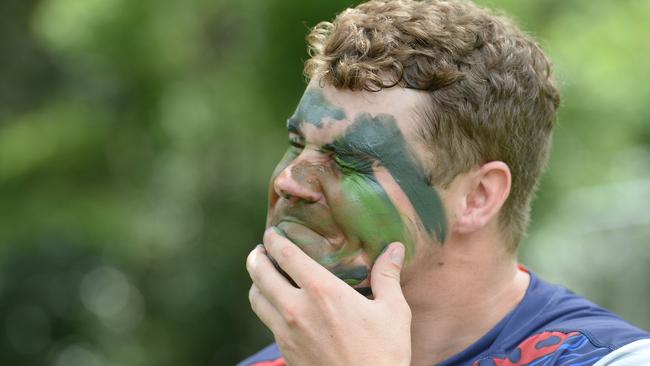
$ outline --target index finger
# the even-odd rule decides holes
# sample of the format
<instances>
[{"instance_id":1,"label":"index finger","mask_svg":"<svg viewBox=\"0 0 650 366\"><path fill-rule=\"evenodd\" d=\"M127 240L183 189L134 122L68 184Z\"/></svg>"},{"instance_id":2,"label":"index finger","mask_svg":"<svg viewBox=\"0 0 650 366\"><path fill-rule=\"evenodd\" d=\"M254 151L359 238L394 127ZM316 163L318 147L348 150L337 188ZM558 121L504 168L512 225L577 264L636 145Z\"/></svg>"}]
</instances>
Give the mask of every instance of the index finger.
<instances>
[{"instance_id":1,"label":"index finger","mask_svg":"<svg viewBox=\"0 0 650 366\"><path fill-rule=\"evenodd\" d=\"M301 288L314 283L319 283L328 282L333 283L338 279L324 267L309 256L297 246L288 239L279 233L277 228L271 227L264 232L264 245L268 253L277 263L280 268Z\"/></svg>"},{"instance_id":2,"label":"index finger","mask_svg":"<svg viewBox=\"0 0 650 366\"><path fill-rule=\"evenodd\" d=\"M281 308L283 299L289 299L296 295L296 290L274 267L263 247L259 244L249 255L246 262L246 268L253 282L261 293L277 308Z\"/></svg>"}]
</instances>

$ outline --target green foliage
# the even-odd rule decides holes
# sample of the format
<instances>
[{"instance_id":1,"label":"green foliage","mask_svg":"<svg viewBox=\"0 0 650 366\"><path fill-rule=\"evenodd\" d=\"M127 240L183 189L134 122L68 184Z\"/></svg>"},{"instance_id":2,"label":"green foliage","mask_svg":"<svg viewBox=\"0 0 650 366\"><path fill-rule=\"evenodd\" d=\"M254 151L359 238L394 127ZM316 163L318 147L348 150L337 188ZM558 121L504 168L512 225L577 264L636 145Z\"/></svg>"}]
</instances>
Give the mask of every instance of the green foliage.
<instances>
[{"instance_id":1,"label":"green foliage","mask_svg":"<svg viewBox=\"0 0 650 366\"><path fill-rule=\"evenodd\" d=\"M284 126L305 86L301 72L307 28L351 5L350 1L302 2L295 0L240 1L12 0L0 2L0 199L0 342L0 365L231 365L272 339L248 308L247 293L250 282L243 266L246 255L260 241L265 219L267 180L287 145ZM538 37L554 61L563 88L563 103L551 164L535 206L533 230L523 248L523 257L536 271L572 287L643 326L650 327L650 315L644 310L650 302L649 267L650 219L646 207L649 200L650 89L647 62L650 3L628 0L614 2L493 0L480 2L512 13L526 29Z\"/></svg>"}]
</instances>

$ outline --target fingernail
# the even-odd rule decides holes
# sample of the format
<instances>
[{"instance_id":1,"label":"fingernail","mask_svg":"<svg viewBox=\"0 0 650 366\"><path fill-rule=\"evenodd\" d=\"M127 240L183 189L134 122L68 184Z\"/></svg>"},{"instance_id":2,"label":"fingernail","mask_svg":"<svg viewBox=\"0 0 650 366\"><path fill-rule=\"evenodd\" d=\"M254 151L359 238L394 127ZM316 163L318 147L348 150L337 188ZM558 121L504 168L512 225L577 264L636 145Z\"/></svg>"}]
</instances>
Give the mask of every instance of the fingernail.
<instances>
[{"instance_id":1,"label":"fingernail","mask_svg":"<svg viewBox=\"0 0 650 366\"><path fill-rule=\"evenodd\" d=\"M395 264L399 266L401 266L403 262L404 258L405 250L403 245L399 244L397 244L392 250L390 254L391 261Z\"/></svg>"}]
</instances>

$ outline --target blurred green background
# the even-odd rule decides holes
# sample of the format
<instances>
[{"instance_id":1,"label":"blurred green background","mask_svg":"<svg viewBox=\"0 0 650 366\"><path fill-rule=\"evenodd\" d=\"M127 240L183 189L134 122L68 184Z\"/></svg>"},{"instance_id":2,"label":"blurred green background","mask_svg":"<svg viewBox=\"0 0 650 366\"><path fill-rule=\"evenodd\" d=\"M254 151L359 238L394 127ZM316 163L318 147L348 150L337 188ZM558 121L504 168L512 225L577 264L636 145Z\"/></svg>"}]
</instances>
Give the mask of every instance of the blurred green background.
<instances>
[{"instance_id":1,"label":"blurred green background","mask_svg":"<svg viewBox=\"0 0 650 366\"><path fill-rule=\"evenodd\" d=\"M306 55L304 40L308 28L353 4L349 1L247 0L1 0L0 5L0 365L110 366L127 365L231 365L271 341L271 336L248 308L247 293L250 282L244 267L245 256L261 238L265 216L267 179L286 146L284 122L293 110L305 86L301 71ZM532 231L522 248L522 261L547 279L562 283L646 328L650 328L650 77L649 66L650 0L593 1L589 0L494 0L479 3L503 9L540 40L555 63L564 95L550 168L534 207Z\"/></svg>"}]
</instances>

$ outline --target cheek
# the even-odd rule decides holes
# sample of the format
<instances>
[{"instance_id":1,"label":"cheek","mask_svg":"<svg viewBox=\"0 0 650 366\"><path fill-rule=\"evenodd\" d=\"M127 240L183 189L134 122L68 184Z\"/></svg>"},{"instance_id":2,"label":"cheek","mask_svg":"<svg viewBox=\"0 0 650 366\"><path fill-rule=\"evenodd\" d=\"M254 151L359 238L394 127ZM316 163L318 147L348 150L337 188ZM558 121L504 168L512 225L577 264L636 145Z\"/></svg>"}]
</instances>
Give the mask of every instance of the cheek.
<instances>
[{"instance_id":1,"label":"cheek","mask_svg":"<svg viewBox=\"0 0 650 366\"><path fill-rule=\"evenodd\" d=\"M436 189L424 183L419 179L409 179L410 183L406 193L404 186L406 179L402 179L401 185L393 176L389 171L382 171L377 173L378 180L397 207L409 225L409 229L414 233L414 237L419 241L424 241L428 243L435 242L441 244L444 240L447 223L446 215L441 197Z\"/></svg>"},{"instance_id":2,"label":"cheek","mask_svg":"<svg viewBox=\"0 0 650 366\"><path fill-rule=\"evenodd\" d=\"M399 211L404 220L409 224L411 230L420 230L424 229L416 224L419 222L417 213L408 196L389 172L385 171L381 171L376 173L377 180L381 185L386 193L387 196L389 196L391 201Z\"/></svg>"},{"instance_id":3,"label":"cheek","mask_svg":"<svg viewBox=\"0 0 650 366\"><path fill-rule=\"evenodd\" d=\"M342 177L340 188L340 199L332 202L332 210L350 242L357 243L362 246L362 250L373 260L379 255L386 245L395 241L403 242L407 248L407 253L410 258L413 248L413 242L409 233L405 228L403 218L380 183L373 178L358 174L351 174ZM349 251L360 249L355 246Z\"/></svg>"}]
</instances>

